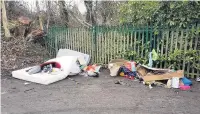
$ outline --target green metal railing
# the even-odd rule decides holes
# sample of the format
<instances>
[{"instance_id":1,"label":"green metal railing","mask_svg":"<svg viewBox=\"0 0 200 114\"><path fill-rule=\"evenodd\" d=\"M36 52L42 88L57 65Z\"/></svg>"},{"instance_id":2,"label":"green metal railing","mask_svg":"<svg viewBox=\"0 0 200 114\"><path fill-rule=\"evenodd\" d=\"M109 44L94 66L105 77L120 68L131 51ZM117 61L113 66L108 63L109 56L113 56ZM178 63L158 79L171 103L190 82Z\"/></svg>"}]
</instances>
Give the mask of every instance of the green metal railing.
<instances>
[{"instance_id":1,"label":"green metal railing","mask_svg":"<svg viewBox=\"0 0 200 114\"><path fill-rule=\"evenodd\" d=\"M167 58L170 52L174 51L176 49L184 50L185 51L190 49L195 50L199 50L200 46L199 42L200 42L199 32L200 28L198 24L198 26L193 26L189 28L185 29L174 29L164 28L154 29L153 27L149 26L139 28L123 26L107 27L100 26L96 26L88 28L69 28L57 26L53 26L48 30L48 34L46 38L46 47L50 54L55 56L57 52L60 48L65 48L85 53L91 55L93 63L103 64L107 64L110 60L120 58L124 58L127 51L134 51L139 55L136 57L147 58L148 60L148 53L153 49L155 49L157 53ZM186 67L185 61L183 61L180 66L180 69L185 69L185 75L189 76L193 78L200 75L200 71L191 67L188 63ZM155 67L160 67L164 68L167 67L167 63L163 62ZM197 32L199 34L192 34ZM200 60L198 61L200 65ZM132 59L134 60L134 56Z\"/></svg>"}]
</instances>

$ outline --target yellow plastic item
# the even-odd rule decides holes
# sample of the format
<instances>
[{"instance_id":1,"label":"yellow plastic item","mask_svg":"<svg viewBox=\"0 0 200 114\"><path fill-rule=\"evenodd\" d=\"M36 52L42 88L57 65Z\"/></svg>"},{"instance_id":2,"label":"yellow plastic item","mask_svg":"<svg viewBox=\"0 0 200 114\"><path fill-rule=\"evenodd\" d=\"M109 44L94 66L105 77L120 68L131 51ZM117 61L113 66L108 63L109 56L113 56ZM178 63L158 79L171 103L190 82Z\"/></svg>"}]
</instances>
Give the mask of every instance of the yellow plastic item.
<instances>
[{"instance_id":1,"label":"yellow plastic item","mask_svg":"<svg viewBox=\"0 0 200 114\"><path fill-rule=\"evenodd\" d=\"M122 72L121 71L120 76L124 76L124 73Z\"/></svg>"}]
</instances>

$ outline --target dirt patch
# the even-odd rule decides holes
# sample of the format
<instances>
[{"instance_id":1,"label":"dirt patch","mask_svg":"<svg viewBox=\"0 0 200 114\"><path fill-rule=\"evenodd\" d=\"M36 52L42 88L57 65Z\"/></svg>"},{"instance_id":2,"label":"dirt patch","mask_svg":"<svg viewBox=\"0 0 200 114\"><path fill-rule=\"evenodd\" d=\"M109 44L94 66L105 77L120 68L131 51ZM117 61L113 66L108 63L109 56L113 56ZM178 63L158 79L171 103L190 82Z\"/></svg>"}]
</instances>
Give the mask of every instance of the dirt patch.
<instances>
[{"instance_id":1,"label":"dirt patch","mask_svg":"<svg viewBox=\"0 0 200 114\"><path fill-rule=\"evenodd\" d=\"M27 42L22 38L20 37L15 37L17 38L12 38L8 39L2 38L1 45L2 49L1 47L1 70L2 76L11 75L11 71L18 69L24 68L30 66L36 65L41 63L44 62L44 58L50 58L50 56L43 46L37 43Z\"/></svg>"}]
</instances>

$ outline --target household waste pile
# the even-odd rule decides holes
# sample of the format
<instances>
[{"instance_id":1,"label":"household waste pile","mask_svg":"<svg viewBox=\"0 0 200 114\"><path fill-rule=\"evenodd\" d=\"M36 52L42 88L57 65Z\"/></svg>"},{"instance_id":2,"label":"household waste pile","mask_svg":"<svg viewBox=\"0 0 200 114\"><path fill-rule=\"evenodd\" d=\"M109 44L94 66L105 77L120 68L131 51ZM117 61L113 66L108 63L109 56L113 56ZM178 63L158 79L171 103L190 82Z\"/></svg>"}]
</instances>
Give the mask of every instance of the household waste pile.
<instances>
[{"instance_id":1,"label":"household waste pile","mask_svg":"<svg viewBox=\"0 0 200 114\"><path fill-rule=\"evenodd\" d=\"M108 67L110 71L110 75L113 76L122 76L128 79L134 80L136 79L146 85L149 85L149 88L152 88L152 85L156 85L161 86L168 88L179 88L182 90L189 90L192 83L190 80L185 77L184 76L184 72L183 70L179 70L175 71L171 69L166 69L152 68L145 65L142 65L133 61L131 61L120 59L116 59L109 62Z\"/></svg>"},{"instance_id":2,"label":"household waste pile","mask_svg":"<svg viewBox=\"0 0 200 114\"><path fill-rule=\"evenodd\" d=\"M94 77L98 77L100 72L99 71L101 67L100 65L93 64L89 64L90 60L90 56L87 54L67 49L60 49L57 54L56 58L51 59L39 65L18 70L12 72L13 77L24 80L33 82L47 85L66 78L69 75L75 75L80 74L85 76ZM184 71L182 70L178 70L176 71L172 69L168 69L152 68L152 61L156 60L157 56L157 55L154 50L149 56L149 62L148 66L144 65L142 65L133 61L130 61L122 59L115 59L111 61L108 65L108 67L110 71L110 75L113 76L122 76L128 79L134 80L138 80L144 84L149 86L149 88L152 88L152 85L162 86L168 88L179 88L182 90L189 90L192 83L190 80L185 77L184 76Z\"/></svg>"},{"instance_id":3,"label":"household waste pile","mask_svg":"<svg viewBox=\"0 0 200 114\"><path fill-rule=\"evenodd\" d=\"M76 75L80 73L84 72L86 76L91 76L95 77L99 75L99 70L101 66L93 65L88 65L90 61L90 56L86 54L71 50L67 49L60 49L58 53L56 58L52 59L49 60L39 65L18 70L12 72L12 76L16 78L24 80L33 82L47 85L66 78L69 75Z\"/></svg>"}]
</instances>

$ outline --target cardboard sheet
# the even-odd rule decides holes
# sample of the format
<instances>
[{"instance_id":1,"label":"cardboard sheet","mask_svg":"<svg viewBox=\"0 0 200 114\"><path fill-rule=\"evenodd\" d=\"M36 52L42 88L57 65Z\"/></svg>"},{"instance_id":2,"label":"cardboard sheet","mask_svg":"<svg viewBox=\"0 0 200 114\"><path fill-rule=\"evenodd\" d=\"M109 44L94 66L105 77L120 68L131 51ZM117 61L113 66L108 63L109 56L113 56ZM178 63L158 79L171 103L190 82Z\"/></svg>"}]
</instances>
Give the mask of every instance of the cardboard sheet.
<instances>
[{"instance_id":1,"label":"cardboard sheet","mask_svg":"<svg viewBox=\"0 0 200 114\"><path fill-rule=\"evenodd\" d=\"M162 80L166 80L172 78L173 77L177 77L181 78L184 77L184 71L183 70L179 70L175 72L170 72L158 75L151 74L147 74L147 75L142 77L145 82L150 81Z\"/></svg>"}]
</instances>

